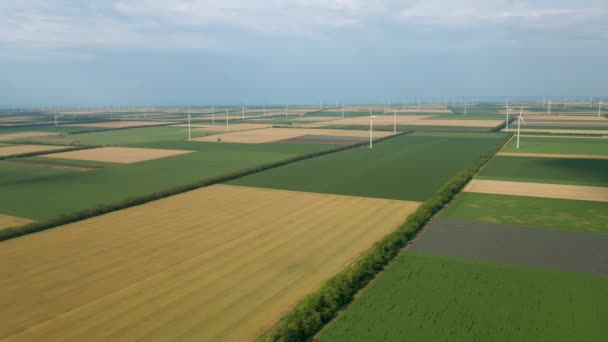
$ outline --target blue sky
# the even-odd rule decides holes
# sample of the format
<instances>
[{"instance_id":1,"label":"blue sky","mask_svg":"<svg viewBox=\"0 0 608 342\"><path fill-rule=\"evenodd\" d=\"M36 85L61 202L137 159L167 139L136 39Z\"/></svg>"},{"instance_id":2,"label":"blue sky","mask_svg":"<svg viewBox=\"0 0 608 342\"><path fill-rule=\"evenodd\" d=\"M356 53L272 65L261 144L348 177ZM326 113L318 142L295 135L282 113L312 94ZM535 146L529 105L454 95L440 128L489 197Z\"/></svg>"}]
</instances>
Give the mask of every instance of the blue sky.
<instances>
[{"instance_id":1,"label":"blue sky","mask_svg":"<svg viewBox=\"0 0 608 342\"><path fill-rule=\"evenodd\" d=\"M0 0L0 106L21 105L55 106L60 105L196 105L234 103L336 103L394 102L421 97L468 96L608 96L608 2L592 0L572 1L516 1L442 0L411 1L371 0L304 0L290 1L250 0L167 1L159 0Z\"/></svg>"}]
</instances>

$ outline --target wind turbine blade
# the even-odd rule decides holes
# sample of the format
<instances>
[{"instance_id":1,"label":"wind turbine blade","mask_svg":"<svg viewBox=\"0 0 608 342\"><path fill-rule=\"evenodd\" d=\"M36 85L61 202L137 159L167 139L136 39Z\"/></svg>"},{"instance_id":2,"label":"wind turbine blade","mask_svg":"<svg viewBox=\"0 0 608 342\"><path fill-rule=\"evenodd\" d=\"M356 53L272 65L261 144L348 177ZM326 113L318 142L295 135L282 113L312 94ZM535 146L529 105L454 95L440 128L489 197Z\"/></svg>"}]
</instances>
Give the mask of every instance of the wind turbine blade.
<instances>
[{"instance_id":1,"label":"wind turbine blade","mask_svg":"<svg viewBox=\"0 0 608 342\"><path fill-rule=\"evenodd\" d=\"M368 106L368 110L370 114L370 116L373 116L370 106L369 108Z\"/></svg>"},{"instance_id":2,"label":"wind turbine blade","mask_svg":"<svg viewBox=\"0 0 608 342\"><path fill-rule=\"evenodd\" d=\"M523 124L527 126L527 125L524 119L523 120L523 116L520 115L519 117Z\"/></svg>"}]
</instances>

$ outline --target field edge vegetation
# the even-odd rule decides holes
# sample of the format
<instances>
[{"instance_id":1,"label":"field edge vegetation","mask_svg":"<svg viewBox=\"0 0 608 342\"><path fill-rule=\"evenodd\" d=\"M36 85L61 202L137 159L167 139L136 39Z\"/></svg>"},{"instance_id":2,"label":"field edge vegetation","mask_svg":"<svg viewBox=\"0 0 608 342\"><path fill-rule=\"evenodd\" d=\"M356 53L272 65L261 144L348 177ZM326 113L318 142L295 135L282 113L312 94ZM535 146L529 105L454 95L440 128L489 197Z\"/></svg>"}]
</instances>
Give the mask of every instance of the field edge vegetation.
<instances>
[{"instance_id":1,"label":"field edge vegetation","mask_svg":"<svg viewBox=\"0 0 608 342\"><path fill-rule=\"evenodd\" d=\"M404 223L400 227L377 242L351 266L329 279L315 292L309 295L293 307L271 330L260 336L260 340L265 342L284 341L307 341L316 334L337 315L339 311L351 302L357 293L361 290L389 264L407 244L431 219L435 215L459 193L473 177L512 137L509 133L495 145L493 149L483 155L469 167L460 171L441 187L433 197L422 204L414 213L410 214Z\"/></svg>"}]
</instances>

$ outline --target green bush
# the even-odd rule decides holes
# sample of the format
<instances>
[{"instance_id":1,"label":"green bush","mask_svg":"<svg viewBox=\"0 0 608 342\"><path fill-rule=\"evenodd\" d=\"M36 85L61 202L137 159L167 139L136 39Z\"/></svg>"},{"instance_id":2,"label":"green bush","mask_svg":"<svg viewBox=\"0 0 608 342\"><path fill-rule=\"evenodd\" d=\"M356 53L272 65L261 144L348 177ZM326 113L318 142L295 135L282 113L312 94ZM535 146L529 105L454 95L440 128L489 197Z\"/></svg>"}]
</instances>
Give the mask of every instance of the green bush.
<instances>
[{"instance_id":1,"label":"green bush","mask_svg":"<svg viewBox=\"0 0 608 342\"><path fill-rule=\"evenodd\" d=\"M281 319L277 325L261 339L265 341L306 341L315 335L328 322L336 316L340 309L352 301L357 292L364 287L394 259L400 251L425 225L438 212L468 183L479 169L489 161L492 157L508 140L509 136L505 136L502 142L490 153L483 155L470 167L458 173L439 189L435 196L424 203L413 213L406 220L402 226L373 245L371 249L352 266L331 278L321 286L319 290L307 297L295 306L292 311Z\"/></svg>"}]
</instances>

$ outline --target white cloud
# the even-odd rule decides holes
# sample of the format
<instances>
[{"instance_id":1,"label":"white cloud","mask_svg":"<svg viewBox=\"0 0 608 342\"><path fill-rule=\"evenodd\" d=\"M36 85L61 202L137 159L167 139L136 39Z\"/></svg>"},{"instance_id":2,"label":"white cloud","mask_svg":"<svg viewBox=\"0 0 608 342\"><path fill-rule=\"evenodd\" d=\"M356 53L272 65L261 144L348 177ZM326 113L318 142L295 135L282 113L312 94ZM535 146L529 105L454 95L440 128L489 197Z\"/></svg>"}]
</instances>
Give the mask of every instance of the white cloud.
<instances>
[{"instance_id":1,"label":"white cloud","mask_svg":"<svg viewBox=\"0 0 608 342\"><path fill-rule=\"evenodd\" d=\"M382 36L400 36L405 39L416 40L417 28L425 28L425 39L441 39L460 30L484 36L492 32L498 33L491 38L498 40L505 36L535 39L550 36L560 39L596 39L605 40L608 35L608 10L601 0L589 0L584 3L572 1L536 1L428 0L424 1L368 0L256 0L252 1L232 0L109 0L105 1L51 0L0 0L0 13L4 14L0 26L0 45L31 48L106 47L110 46L129 47L200 49L220 48L240 39L282 39L327 40L338 34L351 34L351 39L356 40L361 29L368 29Z\"/></svg>"}]
</instances>

